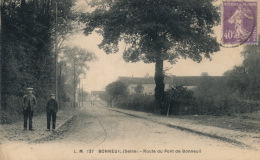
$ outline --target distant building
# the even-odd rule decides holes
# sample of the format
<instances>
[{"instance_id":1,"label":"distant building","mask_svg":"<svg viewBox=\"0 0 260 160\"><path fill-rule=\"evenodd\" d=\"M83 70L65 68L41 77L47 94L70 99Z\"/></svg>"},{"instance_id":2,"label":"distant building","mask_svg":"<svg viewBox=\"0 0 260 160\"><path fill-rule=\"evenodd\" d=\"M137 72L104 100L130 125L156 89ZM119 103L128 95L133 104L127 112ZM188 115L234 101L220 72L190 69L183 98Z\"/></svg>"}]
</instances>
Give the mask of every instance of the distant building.
<instances>
[{"instance_id":1,"label":"distant building","mask_svg":"<svg viewBox=\"0 0 260 160\"><path fill-rule=\"evenodd\" d=\"M137 85L138 84L143 84L141 85L145 88L144 89L143 93L146 94L151 95L149 94L154 94L154 90L155 86L154 78L149 76L148 74L144 77L118 77L118 80L122 82L123 82L128 85L129 92L130 94L134 94L135 92L135 88Z\"/></svg>"},{"instance_id":2,"label":"distant building","mask_svg":"<svg viewBox=\"0 0 260 160\"><path fill-rule=\"evenodd\" d=\"M99 96L100 94L104 94L106 92L104 91L91 91L91 95L95 96Z\"/></svg>"},{"instance_id":3,"label":"distant building","mask_svg":"<svg viewBox=\"0 0 260 160\"><path fill-rule=\"evenodd\" d=\"M118 80L127 84L128 86L129 92L130 94L134 94L135 92L135 88L137 85L138 84L142 84L142 85L144 88L144 94L154 94L155 84L154 77L152 77L148 74L146 74L145 77L118 77ZM165 86L165 90L169 88L173 85L176 86L180 85L190 90L191 90L195 89L197 85L201 82L201 76L171 76L173 77L166 76L164 79ZM217 79L222 79L222 76L211 76L212 78Z\"/></svg>"},{"instance_id":4,"label":"distant building","mask_svg":"<svg viewBox=\"0 0 260 160\"><path fill-rule=\"evenodd\" d=\"M99 100L100 99L100 95L106 94L105 93L105 91L91 91L91 95L90 100Z\"/></svg>"}]
</instances>

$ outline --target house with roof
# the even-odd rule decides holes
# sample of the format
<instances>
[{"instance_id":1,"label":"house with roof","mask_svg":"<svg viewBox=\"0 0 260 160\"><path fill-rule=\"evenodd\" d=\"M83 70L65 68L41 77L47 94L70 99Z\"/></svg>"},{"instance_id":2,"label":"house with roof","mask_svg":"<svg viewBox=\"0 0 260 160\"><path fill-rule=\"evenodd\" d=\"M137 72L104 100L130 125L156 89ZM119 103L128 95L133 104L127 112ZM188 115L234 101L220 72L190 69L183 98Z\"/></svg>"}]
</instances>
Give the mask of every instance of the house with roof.
<instances>
[{"instance_id":1,"label":"house with roof","mask_svg":"<svg viewBox=\"0 0 260 160\"><path fill-rule=\"evenodd\" d=\"M123 76L118 77L118 81L124 82L124 83L128 85L129 92L130 94L134 94L135 92L135 87L139 84L143 84L141 85L145 88L144 89L143 93L146 94L150 95L154 94L155 84L154 77L152 77L148 74L147 74L143 77L121 77ZM178 86L180 85L190 90L194 90L199 83L201 83L202 78L200 77L202 76L165 76L164 80L165 86L165 90L169 89L172 86ZM223 79L223 76L211 76L212 78L216 80L220 80Z\"/></svg>"}]
</instances>

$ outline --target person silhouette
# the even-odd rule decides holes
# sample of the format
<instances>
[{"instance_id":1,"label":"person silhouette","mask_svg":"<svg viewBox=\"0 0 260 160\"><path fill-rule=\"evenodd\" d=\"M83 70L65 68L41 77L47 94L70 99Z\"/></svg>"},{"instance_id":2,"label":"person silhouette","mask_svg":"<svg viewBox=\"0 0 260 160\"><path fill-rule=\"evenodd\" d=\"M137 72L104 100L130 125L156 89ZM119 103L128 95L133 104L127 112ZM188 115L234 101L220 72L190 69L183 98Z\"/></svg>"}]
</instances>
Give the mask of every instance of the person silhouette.
<instances>
[{"instance_id":1,"label":"person silhouette","mask_svg":"<svg viewBox=\"0 0 260 160\"><path fill-rule=\"evenodd\" d=\"M33 88L27 88L27 94L23 96L23 106L22 104L23 108L24 122L24 130L27 130L27 122L29 118L29 130L33 131L32 124L33 115L34 111L36 108L37 102L36 98L33 94Z\"/></svg>"}]
</instances>

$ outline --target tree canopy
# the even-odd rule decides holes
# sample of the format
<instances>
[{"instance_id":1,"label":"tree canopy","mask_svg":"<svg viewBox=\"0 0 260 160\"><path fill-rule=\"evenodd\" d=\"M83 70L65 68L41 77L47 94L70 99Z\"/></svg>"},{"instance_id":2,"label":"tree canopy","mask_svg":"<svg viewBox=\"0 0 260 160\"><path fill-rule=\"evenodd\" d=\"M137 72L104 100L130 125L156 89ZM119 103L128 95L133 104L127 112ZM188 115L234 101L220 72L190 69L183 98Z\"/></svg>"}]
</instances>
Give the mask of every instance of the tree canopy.
<instances>
[{"instance_id":1,"label":"tree canopy","mask_svg":"<svg viewBox=\"0 0 260 160\"><path fill-rule=\"evenodd\" d=\"M109 53L117 52L119 41L123 40L127 45L127 46L124 52L124 60L131 62L135 62L142 60L147 63L152 62L156 62L156 57L173 62L179 57L190 58L196 61L201 61L203 55L209 58L211 53L219 50L219 46L214 37L212 37L212 27L218 24L220 18L217 8L211 4L212 0L200 0L196 1L184 0L173 0L175 1L161 0L152 1L150 0L115 0L111 1L106 1L102 3L92 3L97 6L96 10L91 13L83 15L81 19L86 25L84 33L87 35L96 29L104 38L102 42L99 46Z\"/></svg>"},{"instance_id":2,"label":"tree canopy","mask_svg":"<svg viewBox=\"0 0 260 160\"><path fill-rule=\"evenodd\" d=\"M68 97L73 97L73 91L75 91L80 81L80 75L85 76L89 67L87 63L90 62L97 60L97 58L95 54L82 48L76 47L64 47L62 51L62 53L60 57L60 83L60 87L59 88L64 90L66 92L62 92L59 94L64 94L62 98Z\"/></svg>"},{"instance_id":3,"label":"tree canopy","mask_svg":"<svg viewBox=\"0 0 260 160\"><path fill-rule=\"evenodd\" d=\"M113 82L107 85L105 89L106 89L106 91L111 98L114 99L118 99L119 97L123 97L128 95L128 86L124 83L120 81L116 81L114 82Z\"/></svg>"},{"instance_id":4,"label":"tree canopy","mask_svg":"<svg viewBox=\"0 0 260 160\"><path fill-rule=\"evenodd\" d=\"M54 32L57 31L58 38L58 42L61 42L62 37L70 31L71 31L72 27L70 22L76 19L72 12L72 8L74 4L73 0L60 1L52 0L5 0L1 2L1 20L2 24L1 29L1 56L2 86L1 91L3 95L14 95L21 96L24 92L26 87L35 87L36 95L40 97L48 97L49 92L53 92L55 84L54 82L55 78L54 71L55 60L54 55ZM55 30L55 25L56 7L57 5L57 30Z\"/></svg>"},{"instance_id":5,"label":"tree canopy","mask_svg":"<svg viewBox=\"0 0 260 160\"><path fill-rule=\"evenodd\" d=\"M244 60L241 66L236 66L231 70L226 72L225 75L228 76L229 82L229 86L235 91L240 94L241 97L246 99L255 100L259 100L260 98L260 71L259 73L260 67L260 43L257 44L259 45L251 45L245 46L244 50L241 54L244 56Z\"/></svg>"}]
</instances>

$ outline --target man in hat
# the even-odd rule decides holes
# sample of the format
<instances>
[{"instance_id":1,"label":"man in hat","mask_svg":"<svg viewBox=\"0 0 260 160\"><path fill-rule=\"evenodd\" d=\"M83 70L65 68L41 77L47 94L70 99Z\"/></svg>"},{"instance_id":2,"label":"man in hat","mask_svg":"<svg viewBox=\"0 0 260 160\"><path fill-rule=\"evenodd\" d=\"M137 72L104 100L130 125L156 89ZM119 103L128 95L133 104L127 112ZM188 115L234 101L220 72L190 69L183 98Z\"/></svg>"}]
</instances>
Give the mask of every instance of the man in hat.
<instances>
[{"instance_id":1,"label":"man in hat","mask_svg":"<svg viewBox=\"0 0 260 160\"><path fill-rule=\"evenodd\" d=\"M29 117L29 130L33 131L32 124L32 120L34 111L36 108L37 103L36 98L32 93L33 92L33 88L27 88L27 93L23 98L23 106L24 122L24 130L27 130L27 122Z\"/></svg>"},{"instance_id":2,"label":"man in hat","mask_svg":"<svg viewBox=\"0 0 260 160\"><path fill-rule=\"evenodd\" d=\"M56 126L56 114L58 110L58 104L55 98L55 94L50 94L50 99L47 103L46 109L47 115L47 131L50 131L50 123L52 119L52 131L54 131Z\"/></svg>"}]
</instances>

